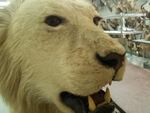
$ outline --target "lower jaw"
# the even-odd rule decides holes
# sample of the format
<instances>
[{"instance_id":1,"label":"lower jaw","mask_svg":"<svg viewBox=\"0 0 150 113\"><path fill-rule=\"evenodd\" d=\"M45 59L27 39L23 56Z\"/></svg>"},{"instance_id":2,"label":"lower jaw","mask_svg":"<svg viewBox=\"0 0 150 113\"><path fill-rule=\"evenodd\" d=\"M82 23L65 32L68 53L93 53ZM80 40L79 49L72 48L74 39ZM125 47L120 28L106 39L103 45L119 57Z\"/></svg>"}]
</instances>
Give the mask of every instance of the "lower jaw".
<instances>
[{"instance_id":1,"label":"lower jaw","mask_svg":"<svg viewBox=\"0 0 150 113\"><path fill-rule=\"evenodd\" d=\"M102 89L98 92L88 96L81 96L75 95L71 93L67 92L62 92L60 95L61 100L63 104L64 104L68 107L72 109L75 113L97 113L93 111L97 110L95 109L102 107L104 105L111 103L111 98L110 93L108 88L107 87L106 92L103 90Z\"/></svg>"}]
</instances>

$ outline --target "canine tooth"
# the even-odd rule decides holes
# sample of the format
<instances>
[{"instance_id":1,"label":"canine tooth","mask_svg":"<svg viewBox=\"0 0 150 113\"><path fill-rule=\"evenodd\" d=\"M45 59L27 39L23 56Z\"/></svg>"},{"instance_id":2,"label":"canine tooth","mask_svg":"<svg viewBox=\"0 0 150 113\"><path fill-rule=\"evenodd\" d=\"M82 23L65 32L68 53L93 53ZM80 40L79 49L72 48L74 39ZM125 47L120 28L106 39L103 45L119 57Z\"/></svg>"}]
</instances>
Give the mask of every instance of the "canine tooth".
<instances>
[{"instance_id":1,"label":"canine tooth","mask_svg":"<svg viewBox=\"0 0 150 113\"><path fill-rule=\"evenodd\" d=\"M106 88L106 92L104 96L105 100L106 103L110 103L111 99L110 91L108 87Z\"/></svg>"},{"instance_id":2,"label":"canine tooth","mask_svg":"<svg viewBox=\"0 0 150 113\"><path fill-rule=\"evenodd\" d=\"M96 108L96 106L94 101L91 96L88 96L89 109L90 111L94 111Z\"/></svg>"}]
</instances>

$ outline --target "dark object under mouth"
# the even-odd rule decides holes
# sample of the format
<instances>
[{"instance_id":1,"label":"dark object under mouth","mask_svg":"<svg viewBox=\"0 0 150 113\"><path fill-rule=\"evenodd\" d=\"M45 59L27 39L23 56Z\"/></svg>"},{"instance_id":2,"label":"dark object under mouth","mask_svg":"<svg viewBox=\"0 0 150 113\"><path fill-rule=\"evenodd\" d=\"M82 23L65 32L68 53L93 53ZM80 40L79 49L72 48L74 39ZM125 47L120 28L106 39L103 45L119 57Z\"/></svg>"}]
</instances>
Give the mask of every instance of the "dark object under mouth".
<instances>
[{"instance_id":1,"label":"dark object under mouth","mask_svg":"<svg viewBox=\"0 0 150 113\"><path fill-rule=\"evenodd\" d=\"M79 96L72 94L68 92L63 92L60 94L60 98L63 103L64 104L68 107L72 109L75 113L111 113L113 112L115 107L111 102L103 105L99 107L97 107L94 111L90 111L89 109L88 96ZM96 104L102 103L104 101L103 97L105 94L106 93L102 90L98 91L100 92L91 95L92 98L94 99ZM99 95L101 96L97 96L97 94Z\"/></svg>"},{"instance_id":2,"label":"dark object under mouth","mask_svg":"<svg viewBox=\"0 0 150 113\"><path fill-rule=\"evenodd\" d=\"M65 105L69 107L76 113L88 113L89 109L88 108L88 98L85 96L86 97L82 96L76 96L70 93L66 92L62 92L60 95L61 100Z\"/></svg>"}]
</instances>

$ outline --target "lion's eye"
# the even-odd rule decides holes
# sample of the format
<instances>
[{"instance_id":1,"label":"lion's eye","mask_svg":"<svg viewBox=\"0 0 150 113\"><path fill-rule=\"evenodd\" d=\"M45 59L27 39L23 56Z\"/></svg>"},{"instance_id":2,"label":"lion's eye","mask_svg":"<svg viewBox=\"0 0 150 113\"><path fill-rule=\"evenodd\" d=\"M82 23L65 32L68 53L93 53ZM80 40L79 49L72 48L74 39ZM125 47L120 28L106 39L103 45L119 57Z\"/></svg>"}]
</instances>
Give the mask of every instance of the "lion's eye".
<instances>
[{"instance_id":1,"label":"lion's eye","mask_svg":"<svg viewBox=\"0 0 150 113\"><path fill-rule=\"evenodd\" d=\"M61 17L53 15L46 17L45 22L45 23L49 25L49 26L56 27L63 23L64 19Z\"/></svg>"},{"instance_id":2,"label":"lion's eye","mask_svg":"<svg viewBox=\"0 0 150 113\"><path fill-rule=\"evenodd\" d=\"M94 24L97 25L99 24L100 20L102 20L102 17L97 16L96 15L93 19Z\"/></svg>"}]
</instances>

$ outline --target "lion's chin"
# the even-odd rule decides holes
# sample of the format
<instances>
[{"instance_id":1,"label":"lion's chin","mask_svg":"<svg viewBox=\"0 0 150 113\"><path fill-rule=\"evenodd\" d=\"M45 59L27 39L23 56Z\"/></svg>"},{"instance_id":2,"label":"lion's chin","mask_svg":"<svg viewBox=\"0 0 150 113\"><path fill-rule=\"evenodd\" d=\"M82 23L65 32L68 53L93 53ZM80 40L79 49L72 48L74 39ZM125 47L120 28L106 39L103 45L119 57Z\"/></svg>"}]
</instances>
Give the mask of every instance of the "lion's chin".
<instances>
[{"instance_id":1,"label":"lion's chin","mask_svg":"<svg viewBox=\"0 0 150 113\"><path fill-rule=\"evenodd\" d=\"M114 108L114 107L111 103L112 101L110 93L108 86L104 92L104 88L101 89L97 92L87 96L82 96L73 94L69 92L62 92L60 95L61 100L63 104L64 104L68 107L72 109L75 113L95 113L95 111L99 110L97 109L102 109L106 108L105 110L108 111L113 112ZM110 82L109 84L111 85ZM107 107L106 106L107 104Z\"/></svg>"}]
</instances>

